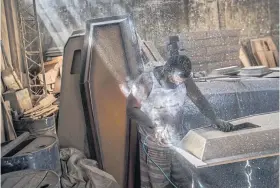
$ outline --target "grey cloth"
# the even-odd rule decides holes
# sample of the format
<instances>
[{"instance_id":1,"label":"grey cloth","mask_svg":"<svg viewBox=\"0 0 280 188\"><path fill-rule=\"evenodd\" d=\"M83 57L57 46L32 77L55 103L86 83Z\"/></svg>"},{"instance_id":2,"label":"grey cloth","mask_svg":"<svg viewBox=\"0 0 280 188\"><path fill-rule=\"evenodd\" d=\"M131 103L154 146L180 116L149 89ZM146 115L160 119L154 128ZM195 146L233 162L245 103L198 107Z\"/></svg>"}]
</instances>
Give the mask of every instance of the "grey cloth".
<instances>
[{"instance_id":1,"label":"grey cloth","mask_svg":"<svg viewBox=\"0 0 280 188\"><path fill-rule=\"evenodd\" d=\"M113 176L99 169L98 169L96 161L88 159L85 156L82 152L76 149L72 148L64 148L60 150L60 154L62 169L61 184L62 188L118 188L120 187L116 181Z\"/></svg>"}]
</instances>

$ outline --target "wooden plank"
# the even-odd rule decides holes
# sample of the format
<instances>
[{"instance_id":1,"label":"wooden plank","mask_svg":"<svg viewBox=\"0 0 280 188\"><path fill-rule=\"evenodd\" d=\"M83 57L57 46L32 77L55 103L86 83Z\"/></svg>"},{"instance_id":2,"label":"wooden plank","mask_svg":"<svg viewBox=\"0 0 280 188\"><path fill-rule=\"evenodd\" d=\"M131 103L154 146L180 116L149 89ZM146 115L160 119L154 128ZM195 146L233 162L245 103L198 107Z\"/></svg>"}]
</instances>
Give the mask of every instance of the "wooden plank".
<instances>
[{"instance_id":1,"label":"wooden plank","mask_svg":"<svg viewBox=\"0 0 280 188\"><path fill-rule=\"evenodd\" d=\"M63 58L62 56L57 56L59 57L56 57L50 61L44 63L44 65L45 67L51 65L56 64L64 59Z\"/></svg>"},{"instance_id":2,"label":"wooden plank","mask_svg":"<svg viewBox=\"0 0 280 188\"><path fill-rule=\"evenodd\" d=\"M54 84L59 72L59 70L52 69L46 72L45 73L45 77L46 83L47 85Z\"/></svg>"},{"instance_id":3,"label":"wooden plank","mask_svg":"<svg viewBox=\"0 0 280 188\"><path fill-rule=\"evenodd\" d=\"M10 46L11 62L17 74L20 74L21 70L21 64L19 63L22 63L21 58L21 53L19 35L19 30L17 24L18 23L17 20L18 16L16 11L16 7L15 0L4 0L4 6L7 23L8 37Z\"/></svg>"},{"instance_id":4,"label":"wooden plank","mask_svg":"<svg viewBox=\"0 0 280 188\"><path fill-rule=\"evenodd\" d=\"M267 60L270 68L276 67L276 62L274 56L273 51L265 51L264 53Z\"/></svg>"},{"instance_id":5,"label":"wooden plank","mask_svg":"<svg viewBox=\"0 0 280 188\"><path fill-rule=\"evenodd\" d=\"M1 80L1 86L0 84L1 94L3 94L6 90L6 88L3 82L2 77Z\"/></svg>"},{"instance_id":6,"label":"wooden plank","mask_svg":"<svg viewBox=\"0 0 280 188\"><path fill-rule=\"evenodd\" d=\"M79 36L71 35L66 44L64 49L63 66L63 73L60 97L60 106L58 122L58 130L57 132L61 147L73 147L78 149L83 152L89 157L89 151L88 147L85 142L87 138L86 134L85 113L83 108L80 87L80 71L83 63L81 60L81 50L83 46L84 36L82 35Z\"/></svg>"},{"instance_id":7,"label":"wooden plank","mask_svg":"<svg viewBox=\"0 0 280 188\"><path fill-rule=\"evenodd\" d=\"M54 87L56 83L59 84L59 80L57 81L56 81L61 73L60 73L62 65L62 60L63 60L62 56L60 56L58 57L53 59L53 60L46 63L45 62L44 68L45 66L45 78L47 86L47 90L51 93L55 92L54 91ZM58 92L57 90L60 88L56 88L56 94ZM42 75L40 75L40 79L42 79ZM58 84L57 86L59 86Z\"/></svg>"},{"instance_id":8,"label":"wooden plank","mask_svg":"<svg viewBox=\"0 0 280 188\"><path fill-rule=\"evenodd\" d=\"M270 36L269 37L265 37L261 39L263 40L267 43L268 49L268 50L273 52L274 57L276 65L279 65L279 53L275 44Z\"/></svg>"},{"instance_id":9,"label":"wooden plank","mask_svg":"<svg viewBox=\"0 0 280 188\"><path fill-rule=\"evenodd\" d=\"M272 39L269 35L268 37L260 38L262 40L267 42L269 52L270 51L277 51L277 48Z\"/></svg>"},{"instance_id":10,"label":"wooden plank","mask_svg":"<svg viewBox=\"0 0 280 188\"><path fill-rule=\"evenodd\" d=\"M15 79L15 77L13 71L9 68L6 69L1 72L2 74L2 79L4 83L8 90L12 90L14 91L18 90L22 88L22 85L19 85L18 79Z\"/></svg>"},{"instance_id":11,"label":"wooden plank","mask_svg":"<svg viewBox=\"0 0 280 188\"><path fill-rule=\"evenodd\" d=\"M268 67L269 67L269 64L266 58L265 53L264 51L256 51L258 52L254 53L255 57L259 59L259 61L261 64L262 65Z\"/></svg>"},{"instance_id":12,"label":"wooden plank","mask_svg":"<svg viewBox=\"0 0 280 188\"><path fill-rule=\"evenodd\" d=\"M155 59L152 55L148 48L147 47L144 43L143 41L143 44L142 49L141 47L144 56L146 60L146 64L147 63L151 61L155 61Z\"/></svg>"},{"instance_id":13,"label":"wooden plank","mask_svg":"<svg viewBox=\"0 0 280 188\"><path fill-rule=\"evenodd\" d=\"M278 65L279 63L279 57L278 53L277 48L274 43L271 37L265 37L263 38L255 39L251 40L252 51L255 57L259 64L269 67L274 67Z\"/></svg>"},{"instance_id":14,"label":"wooden plank","mask_svg":"<svg viewBox=\"0 0 280 188\"><path fill-rule=\"evenodd\" d=\"M256 43L258 43L256 41L252 40L250 40L250 43L252 54L254 57L257 63L257 65L262 65L262 64L259 59L256 55L257 53L256 54L257 50L257 46L258 47Z\"/></svg>"},{"instance_id":15,"label":"wooden plank","mask_svg":"<svg viewBox=\"0 0 280 188\"><path fill-rule=\"evenodd\" d=\"M5 131L5 136L7 140L13 140L17 137L16 134L15 129L14 131L13 123L11 115L10 105L9 101L4 101L3 97L1 95L1 104L4 114L5 114L4 119L5 120L6 120L4 124L5 124L4 129L5 129L4 133Z\"/></svg>"},{"instance_id":16,"label":"wooden plank","mask_svg":"<svg viewBox=\"0 0 280 188\"><path fill-rule=\"evenodd\" d=\"M277 51L273 51L274 56L276 63L277 66L279 66L279 52Z\"/></svg>"},{"instance_id":17,"label":"wooden plank","mask_svg":"<svg viewBox=\"0 0 280 188\"><path fill-rule=\"evenodd\" d=\"M53 104L50 104L46 106L41 106L38 108L36 108L37 107L37 106L31 109L29 109L33 111L32 112L26 113L24 113L24 117L32 116L32 114L36 113L36 112L48 107L52 105ZM34 108L35 108L37 109L35 111Z\"/></svg>"},{"instance_id":18,"label":"wooden plank","mask_svg":"<svg viewBox=\"0 0 280 188\"><path fill-rule=\"evenodd\" d=\"M261 40L257 39L253 40L251 40L252 51L255 58L258 63L258 65L263 65L267 67L269 67L269 65L266 59L263 47L263 44Z\"/></svg>"},{"instance_id":19,"label":"wooden plank","mask_svg":"<svg viewBox=\"0 0 280 188\"><path fill-rule=\"evenodd\" d=\"M4 1L1 1L1 36L0 36L3 43L3 45L5 49L7 52L7 58L10 63L11 61L10 48L8 32L7 26L6 13L5 15Z\"/></svg>"},{"instance_id":20,"label":"wooden plank","mask_svg":"<svg viewBox=\"0 0 280 188\"><path fill-rule=\"evenodd\" d=\"M23 86L18 76L15 71L12 71L12 74L14 78L16 83L17 83L21 90L22 88L23 90Z\"/></svg>"},{"instance_id":21,"label":"wooden plank","mask_svg":"<svg viewBox=\"0 0 280 188\"><path fill-rule=\"evenodd\" d=\"M45 114L57 108L59 106L57 105L50 105L50 106L45 108L41 110L36 112L37 113L32 114L32 116L40 116Z\"/></svg>"},{"instance_id":22,"label":"wooden plank","mask_svg":"<svg viewBox=\"0 0 280 188\"><path fill-rule=\"evenodd\" d=\"M0 121L1 125L1 143L5 142L6 140L5 134L4 119L4 112L5 111L1 110L1 118L0 116L1 120L1 123Z\"/></svg>"},{"instance_id":23,"label":"wooden plank","mask_svg":"<svg viewBox=\"0 0 280 188\"><path fill-rule=\"evenodd\" d=\"M1 43L1 51L2 61L3 65L1 64L5 70L2 70L2 77L5 84L8 88L9 89L16 90L21 89L23 88L21 82L18 77L16 73L13 68L13 67L8 58L7 52L4 46L2 40Z\"/></svg>"},{"instance_id":24,"label":"wooden plank","mask_svg":"<svg viewBox=\"0 0 280 188\"><path fill-rule=\"evenodd\" d=\"M54 86L53 92L54 94L59 93L60 93L61 89L61 78L59 75L56 79Z\"/></svg>"},{"instance_id":25,"label":"wooden plank","mask_svg":"<svg viewBox=\"0 0 280 188\"><path fill-rule=\"evenodd\" d=\"M43 108L43 107L48 105L51 104L57 100L58 99L54 97L54 96L50 94L48 95L40 101L39 100L39 104L32 108L24 112L24 114L28 114L33 112L39 109Z\"/></svg>"},{"instance_id":26,"label":"wooden plank","mask_svg":"<svg viewBox=\"0 0 280 188\"><path fill-rule=\"evenodd\" d=\"M55 108L48 112L42 115L44 116L41 117L47 117L52 114L53 114L58 111L58 110L59 109L57 105Z\"/></svg>"},{"instance_id":27,"label":"wooden plank","mask_svg":"<svg viewBox=\"0 0 280 188\"><path fill-rule=\"evenodd\" d=\"M32 104L30 96L27 88L25 89L19 90L15 92L14 91L10 91L3 93L5 100L10 101L12 109L20 113L24 113L23 112L32 108Z\"/></svg>"},{"instance_id":28,"label":"wooden plank","mask_svg":"<svg viewBox=\"0 0 280 188\"><path fill-rule=\"evenodd\" d=\"M249 58L244 47L241 45L240 51L239 54L239 58L241 61L244 67L250 67L251 65Z\"/></svg>"},{"instance_id":29,"label":"wooden plank","mask_svg":"<svg viewBox=\"0 0 280 188\"><path fill-rule=\"evenodd\" d=\"M24 62L22 50L22 45L21 47L22 42L20 36L20 31L18 19L18 10L17 6L18 0L10 0L12 11L12 17L14 29L15 35L14 34L15 38L14 40L15 42L16 50L18 61L19 62L16 62L18 65L19 72L17 72L19 78L22 83L23 81L24 76L23 73L25 68L24 67Z\"/></svg>"},{"instance_id":30,"label":"wooden plank","mask_svg":"<svg viewBox=\"0 0 280 188\"><path fill-rule=\"evenodd\" d=\"M162 61L160 62L164 61L164 60L156 48L153 42L149 41L145 41L143 42L145 46L146 46L148 51L149 51L151 56L152 56L155 61Z\"/></svg>"},{"instance_id":31,"label":"wooden plank","mask_svg":"<svg viewBox=\"0 0 280 188\"><path fill-rule=\"evenodd\" d=\"M93 48L87 56L85 67L90 67L83 69L82 75L82 97L84 100L84 108L86 119L87 127L92 129L91 135L94 138L88 141L93 143L96 154L96 157L101 168L105 171L113 175L121 187L127 187L128 179L127 181L128 167L129 162L128 158L129 146L129 130L126 111L126 98L120 89L119 85L124 82L127 77L132 76L136 76L136 74L127 75L129 72L125 69L129 66L134 67L138 63L135 61L129 63L135 63L135 65L131 64L129 65L125 59L134 54L132 47L130 53L126 53L128 49L124 49L123 41L130 41L129 38L121 38L124 31L119 29L127 27L120 27L116 24L108 26L99 26L93 30L88 31L95 37L95 44Z\"/></svg>"},{"instance_id":32,"label":"wooden plank","mask_svg":"<svg viewBox=\"0 0 280 188\"><path fill-rule=\"evenodd\" d=\"M257 66L258 64L256 61L256 60L253 54L251 43L252 42L248 39L249 40L245 40L242 44L243 47L244 45L244 48L252 66Z\"/></svg>"},{"instance_id":33,"label":"wooden plank","mask_svg":"<svg viewBox=\"0 0 280 188\"><path fill-rule=\"evenodd\" d=\"M6 146L1 147L1 157L2 157L6 155L13 150L23 142L28 139L28 138L30 135L30 133L29 132L25 132L23 133L18 137L5 145Z\"/></svg>"}]
</instances>

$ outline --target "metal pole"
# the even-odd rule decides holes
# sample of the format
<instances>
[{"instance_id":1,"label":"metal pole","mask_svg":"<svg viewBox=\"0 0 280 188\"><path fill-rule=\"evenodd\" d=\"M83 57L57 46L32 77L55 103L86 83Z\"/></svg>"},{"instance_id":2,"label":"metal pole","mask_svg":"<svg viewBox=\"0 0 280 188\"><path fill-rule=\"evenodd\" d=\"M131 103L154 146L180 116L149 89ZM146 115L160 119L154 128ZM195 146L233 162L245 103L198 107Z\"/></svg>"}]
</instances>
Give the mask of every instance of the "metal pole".
<instances>
[{"instance_id":1,"label":"metal pole","mask_svg":"<svg viewBox=\"0 0 280 188\"><path fill-rule=\"evenodd\" d=\"M45 96L47 92L46 87L45 72L42 51L41 36L39 24L37 19L36 2L35 0L25 1L27 0L18 0L18 6L20 25L22 45L22 48L24 56L24 63L26 71L26 74L28 82L28 87L31 95L34 99L38 100Z\"/></svg>"}]
</instances>

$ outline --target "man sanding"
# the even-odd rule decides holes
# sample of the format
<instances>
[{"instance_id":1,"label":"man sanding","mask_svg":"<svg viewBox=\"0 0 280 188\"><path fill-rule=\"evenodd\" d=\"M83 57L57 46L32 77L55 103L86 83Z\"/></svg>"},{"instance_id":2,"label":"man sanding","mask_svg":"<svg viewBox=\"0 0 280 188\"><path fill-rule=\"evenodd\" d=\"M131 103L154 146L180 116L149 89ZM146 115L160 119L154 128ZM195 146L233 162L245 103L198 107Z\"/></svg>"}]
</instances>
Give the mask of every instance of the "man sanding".
<instances>
[{"instance_id":1,"label":"man sanding","mask_svg":"<svg viewBox=\"0 0 280 188\"><path fill-rule=\"evenodd\" d=\"M229 131L233 128L231 124L216 117L214 110L195 84L191 76L191 62L184 52L179 50L178 43L179 39L176 35L169 39L170 54L165 66L156 67L150 72L144 72L136 80L132 86L130 94L128 97L128 103L127 112L130 118L134 119L138 124L138 132L140 133L141 141L144 147L140 146L141 181L141 187L163 187L174 186L172 182L169 178L172 173L172 178L176 179L171 166L175 166L172 162L172 151L170 146L175 145L182 139L184 132L183 117L183 106L187 95L201 112L205 116L211 120L212 124L222 131ZM158 166L162 167L165 176L157 176ZM178 177L183 175L178 174Z\"/></svg>"}]
</instances>

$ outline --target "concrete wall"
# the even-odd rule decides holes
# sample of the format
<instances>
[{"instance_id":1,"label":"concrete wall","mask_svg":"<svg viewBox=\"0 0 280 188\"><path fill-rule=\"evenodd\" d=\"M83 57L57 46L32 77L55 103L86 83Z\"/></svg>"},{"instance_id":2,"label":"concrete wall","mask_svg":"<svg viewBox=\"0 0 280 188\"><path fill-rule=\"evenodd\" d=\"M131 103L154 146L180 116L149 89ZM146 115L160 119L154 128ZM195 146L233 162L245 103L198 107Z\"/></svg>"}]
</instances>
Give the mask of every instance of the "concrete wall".
<instances>
[{"instance_id":1,"label":"concrete wall","mask_svg":"<svg viewBox=\"0 0 280 188\"><path fill-rule=\"evenodd\" d=\"M167 40L167 36L177 34L183 35L192 31L198 31L234 29L239 29L241 39L248 38L254 38L266 35L272 35L278 46L279 32L279 0L85 0L81 1L77 0L38 0L37 5L40 17L42 21L42 30L45 35L44 45L45 49L57 45L62 47L73 30L84 28L85 20L98 17L114 15L120 15L126 13L131 13L139 35L144 39L153 41L162 53L164 53L164 48Z\"/></svg>"},{"instance_id":2,"label":"concrete wall","mask_svg":"<svg viewBox=\"0 0 280 188\"><path fill-rule=\"evenodd\" d=\"M201 71L205 71L210 72L214 69L230 66L241 66L241 63L239 59L239 53L240 45L238 44L239 40L240 30L213 30L209 31L204 31L188 32L181 37L181 44L186 51L187 55L190 59L192 63L192 68L194 72Z\"/></svg>"}]
</instances>

